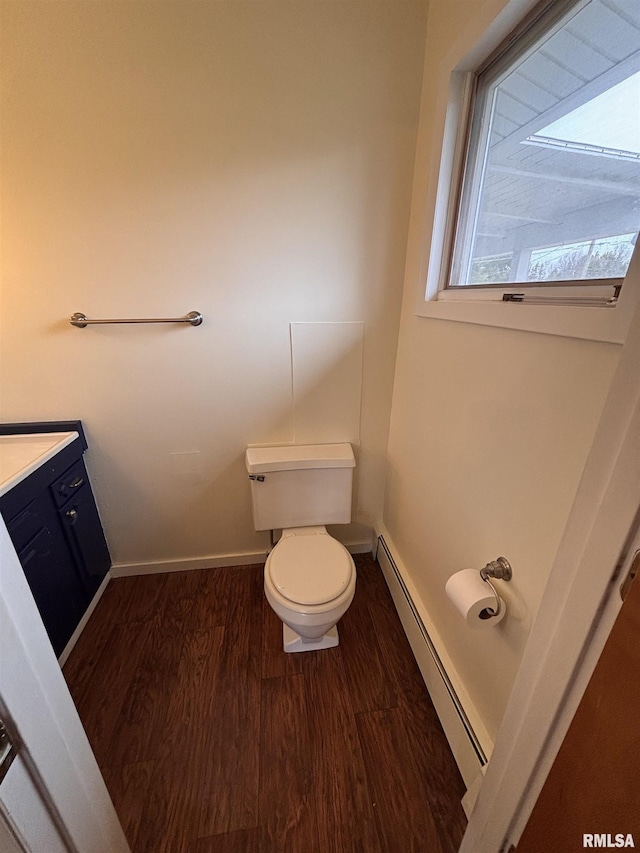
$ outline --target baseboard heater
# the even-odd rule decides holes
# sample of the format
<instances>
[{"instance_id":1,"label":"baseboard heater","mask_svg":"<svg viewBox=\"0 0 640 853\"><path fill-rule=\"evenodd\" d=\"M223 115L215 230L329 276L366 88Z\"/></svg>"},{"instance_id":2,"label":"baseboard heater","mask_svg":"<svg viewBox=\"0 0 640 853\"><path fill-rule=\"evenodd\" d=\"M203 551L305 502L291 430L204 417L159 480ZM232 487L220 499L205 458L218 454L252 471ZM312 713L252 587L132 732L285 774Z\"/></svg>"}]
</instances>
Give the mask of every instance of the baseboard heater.
<instances>
[{"instance_id":1,"label":"baseboard heater","mask_svg":"<svg viewBox=\"0 0 640 853\"><path fill-rule=\"evenodd\" d=\"M399 587L406 600L407 604L449 696L452 704L481 766L488 764L488 759L450 679L434 644L400 572L386 543L383 536L378 536L378 546L383 552L386 560L397 581Z\"/></svg>"}]
</instances>

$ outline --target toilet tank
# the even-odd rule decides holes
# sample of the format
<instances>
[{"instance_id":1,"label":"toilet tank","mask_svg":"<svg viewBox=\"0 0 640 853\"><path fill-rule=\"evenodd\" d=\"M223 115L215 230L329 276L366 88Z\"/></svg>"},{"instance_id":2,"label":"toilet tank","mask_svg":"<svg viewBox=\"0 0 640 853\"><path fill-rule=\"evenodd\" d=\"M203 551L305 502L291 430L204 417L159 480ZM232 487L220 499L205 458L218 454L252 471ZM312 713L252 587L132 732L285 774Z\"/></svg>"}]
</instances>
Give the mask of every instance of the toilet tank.
<instances>
[{"instance_id":1,"label":"toilet tank","mask_svg":"<svg viewBox=\"0 0 640 853\"><path fill-rule=\"evenodd\" d=\"M307 445L248 448L246 452L246 466L251 483L254 525L256 530L264 530L343 523L349 523L351 518L352 483L355 460L350 443Z\"/></svg>"}]
</instances>

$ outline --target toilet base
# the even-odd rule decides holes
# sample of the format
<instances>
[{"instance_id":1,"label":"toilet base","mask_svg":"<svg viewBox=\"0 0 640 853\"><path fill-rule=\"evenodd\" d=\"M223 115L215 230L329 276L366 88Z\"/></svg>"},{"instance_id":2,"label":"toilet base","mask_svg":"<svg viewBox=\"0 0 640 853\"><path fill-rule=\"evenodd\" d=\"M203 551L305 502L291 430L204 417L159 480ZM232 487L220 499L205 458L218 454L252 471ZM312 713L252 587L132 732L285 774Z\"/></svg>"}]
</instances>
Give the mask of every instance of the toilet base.
<instances>
[{"instance_id":1,"label":"toilet base","mask_svg":"<svg viewBox=\"0 0 640 853\"><path fill-rule=\"evenodd\" d=\"M283 624L283 647L285 652L289 653L304 652L332 648L338 646L339 640L337 625L330 629L325 635L318 639L306 641L299 635L285 624Z\"/></svg>"}]
</instances>

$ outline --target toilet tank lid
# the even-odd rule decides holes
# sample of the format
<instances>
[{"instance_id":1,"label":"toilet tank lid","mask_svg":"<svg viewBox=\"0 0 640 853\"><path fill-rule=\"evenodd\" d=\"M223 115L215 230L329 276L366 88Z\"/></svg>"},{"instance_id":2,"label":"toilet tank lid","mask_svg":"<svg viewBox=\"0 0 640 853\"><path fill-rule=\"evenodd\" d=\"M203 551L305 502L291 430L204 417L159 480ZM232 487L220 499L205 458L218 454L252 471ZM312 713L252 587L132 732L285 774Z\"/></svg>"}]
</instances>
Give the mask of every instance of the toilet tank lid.
<instances>
[{"instance_id":1,"label":"toilet tank lid","mask_svg":"<svg viewBox=\"0 0 640 853\"><path fill-rule=\"evenodd\" d=\"M320 445L288 445L280 446L247 448L246 453L246 467L249 474L256 474L268 472L301 469L328 468L352 468L356 465L352 448L349 443L337 443Z\"/></svg>"}]
</instances>

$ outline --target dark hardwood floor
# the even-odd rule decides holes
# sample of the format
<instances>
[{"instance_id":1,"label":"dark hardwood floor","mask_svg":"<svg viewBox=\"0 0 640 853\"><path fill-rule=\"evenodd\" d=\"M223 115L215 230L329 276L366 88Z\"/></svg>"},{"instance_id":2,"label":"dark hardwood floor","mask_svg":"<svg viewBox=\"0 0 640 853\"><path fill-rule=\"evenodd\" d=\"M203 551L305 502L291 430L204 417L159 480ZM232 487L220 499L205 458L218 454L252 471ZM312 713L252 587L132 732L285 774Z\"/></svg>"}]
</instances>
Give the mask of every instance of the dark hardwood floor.
<instances>
[{"instance_id":1,"label":"dark hardwood floor","mask_svg":"<svg viewBox=\"0 0 640 853\"><path fill-rule=\"evenodd\" d=\"M134 853L383 853L456 853L466 824L460 801L465 789L404 634L379 567L369 555L357 556L358 578L355 600L339 624L340 647L317 652L288 655L282 651L281 623L263 598L261 566L235 567L112 580L63 670Z\"/></svg>"}]
</instances>

